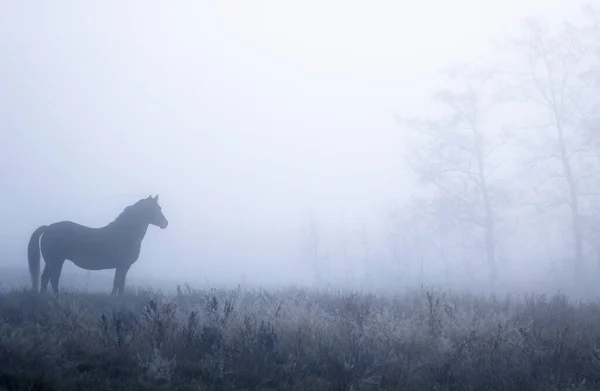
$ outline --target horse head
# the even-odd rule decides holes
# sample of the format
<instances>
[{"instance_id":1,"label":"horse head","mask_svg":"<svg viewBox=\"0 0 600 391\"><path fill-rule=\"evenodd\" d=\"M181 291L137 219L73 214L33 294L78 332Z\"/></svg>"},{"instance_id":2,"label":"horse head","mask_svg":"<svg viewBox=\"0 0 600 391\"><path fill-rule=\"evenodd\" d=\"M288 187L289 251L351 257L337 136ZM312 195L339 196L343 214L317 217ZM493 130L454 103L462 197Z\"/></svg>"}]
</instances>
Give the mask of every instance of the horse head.
<instances>
[{"instance_id":1,"label":"horse head","mask_svg":"<svg viewBox=\"0 0 600 391\"><path fill-rule=\"evenodd\" d=\"M162 209L158 202L158 194L154 197L150 196L140 202L140 207L142 215L145 221L149 224L151 224L163 229L167 228L168 224L168 221L162 212Z\"/></svg>"}]
</instances>

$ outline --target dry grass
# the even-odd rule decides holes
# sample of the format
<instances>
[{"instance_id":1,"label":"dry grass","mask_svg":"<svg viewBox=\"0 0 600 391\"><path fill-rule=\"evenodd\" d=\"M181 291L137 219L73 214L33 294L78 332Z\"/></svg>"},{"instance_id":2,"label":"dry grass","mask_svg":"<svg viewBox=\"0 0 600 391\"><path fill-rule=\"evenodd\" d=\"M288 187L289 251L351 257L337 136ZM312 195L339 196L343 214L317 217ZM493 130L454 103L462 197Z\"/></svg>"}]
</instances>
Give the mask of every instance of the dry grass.
<instances>
[{"instance_id":1,"label":"dry grass","mask_svg":"<svg viewBox=\"0 0 600 391\"><path fill-rule=\"evenodd\" d=\"M58 299L22 291L0 293L0 389L13 390L399 390L600 390L600 306L595 303L570 303L564 296L493 299L467 295L455 295L423 290L408 292L400 297L388 297L351 293L313 293L297 289L274 291L237 289L229 291L187 291L171 296L151 291L137 291L119 299L107 295L67 292Z\"/></svg>"}]
</instances>

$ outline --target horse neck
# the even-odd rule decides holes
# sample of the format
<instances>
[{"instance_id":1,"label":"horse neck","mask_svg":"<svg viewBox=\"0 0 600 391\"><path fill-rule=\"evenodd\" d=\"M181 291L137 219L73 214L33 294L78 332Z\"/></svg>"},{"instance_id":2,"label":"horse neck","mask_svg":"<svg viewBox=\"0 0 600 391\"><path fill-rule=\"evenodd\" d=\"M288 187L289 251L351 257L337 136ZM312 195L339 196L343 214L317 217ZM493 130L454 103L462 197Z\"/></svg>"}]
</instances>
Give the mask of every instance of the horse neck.
<instances>
[{"instance_id":1,"label":"horse neck","mask_svg":"<svg viewBox=\"0 0 600 391\"><path fill-rule=\"evenodd\" d=\"M125 237L133 241L137 241L141 242L146 234L149 224L133 220L125 219L118 219L110 223L104 228L111 231L118 232L120 236Z\"/></svg>"}]
</instances>

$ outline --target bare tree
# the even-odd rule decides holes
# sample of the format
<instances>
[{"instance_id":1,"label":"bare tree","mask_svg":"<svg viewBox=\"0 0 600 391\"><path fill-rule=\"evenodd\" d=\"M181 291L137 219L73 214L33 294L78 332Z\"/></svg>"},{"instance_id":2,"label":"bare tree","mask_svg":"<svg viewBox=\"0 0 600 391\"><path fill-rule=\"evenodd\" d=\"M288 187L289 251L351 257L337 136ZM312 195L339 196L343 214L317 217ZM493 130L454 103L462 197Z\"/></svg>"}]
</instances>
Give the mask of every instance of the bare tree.
<instances>
[{"instance_id":1,"label":"bare tree","mask_svg":"<svg viewBox=\"0 0 600 391\"><path fill-rule=\"evenodd\" d=\"M533 158L527 166L527 171L542 167L544 181L537 184L533 189L540 198L545 199L549 207L556 208L564 205L568 207L570 217L573 245L575 273L580 274L583 261L583 237L581 215L581 196L578 173L586 163L586 155L590 150L586 146L578 125L582 110L581 89L577 77L587 51L581 40L580 31L569 24L564 24L559 32L553 33L532 18L526 18L523 23L522 33L518 38L506 40L506 48L518 56L510 60L522 60L522 67L515 69L494 70L499 91L498 98L505 102L517 103L521 111L529 114L531 122L521 128L521 141ZM551 166L554 161L557 165Z\"/></svg>"},{"instance_id":2,"label":"bare tree","mask_svg":"<svg viewBox=\"0 0 600 391\"><path fill-rule=\"evenodd\" d=\"M392 258L395 262L399 274L398 281L404 283L411 283L416 279L420 286L424 284L424 261L423 256L424 238L429 238L425 231L429 231L431 224L428 220L431 216L426 208L423 207L423 200L416 198L391 213L389 221L390 225L389 230Z\"/></svg>"},{"instance_id":3,"label":"bare tree","mask_svg":"<svg viewBox=\"0 0 600 391\"><path fill-rule=\"evenodd\" d=\"M311 215L304 229L304 235L301 247L302 250L307 257L308 262L313 272L316 283L321 286L323 282L323 263L329 256L324 252L321 237L316 219Z\"/></svg>"},{"instance_id":4,"label":"bare tree","mask_svg":"<svg viewBox=\"0 0 600 391\"><path fill-rule=\"evenodd\" d=\"M453 229L466 225L477 228L482 234L484 250L491 281L498 278L495 228L498 217L495 212L495 204L503 199L501 190L493 185L493 174L502 164L494 160L494 155L507 142L507 135L500 131L494 131L484 122L484 110L487 103L486 96L489 76L465 67L458 67L446 73L457 87L437 91L434 95L434 101L442 105L446 110L446 114L436 120L412 118L398 118L399 122L411 131L405 155L406 161L417 176L421 184L433 191L428 207L441 223Z\"/></svg>"},{"instance_id":5,"label":"bare tree","mask_svg":"<svg viewBox=\"0 0 600 391\"><path fill-rule=\"evenodd\" d=\"M579 81L583 84L585 95L577 104L579 119L577 125L582 130L583 144L592 151L593 163L588 160L581 168L581 183L579 187L580 192L586 197L584 205L585 215L581 216L584 239L593 251L600 271L600 140L600 12L590 4L584 4L583 10L588 23L581 28L581 46L585 47L589 55L577 76Z\"/></svg>"}]
</instances>

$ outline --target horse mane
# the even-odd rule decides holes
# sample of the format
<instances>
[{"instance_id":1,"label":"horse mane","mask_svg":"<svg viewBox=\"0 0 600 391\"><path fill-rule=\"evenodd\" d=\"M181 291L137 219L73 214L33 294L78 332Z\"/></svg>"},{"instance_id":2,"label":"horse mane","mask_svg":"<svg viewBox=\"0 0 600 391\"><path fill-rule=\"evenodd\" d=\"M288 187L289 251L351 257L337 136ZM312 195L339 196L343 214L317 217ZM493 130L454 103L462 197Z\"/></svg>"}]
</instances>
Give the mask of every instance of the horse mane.
<instances>
[{"instance_id":1,"label":"horse mane","mask_svg":"<svg viewBox=\"0 0 600 391\"><path fill-rule=\"evenodd\" d=\"M136 217L136 213L137 209L145 199L141 199L135 203L124 208L124 209L112 222L107 225L112 227L113 225L131 221Z\"/></svg>"}]
</instances>

